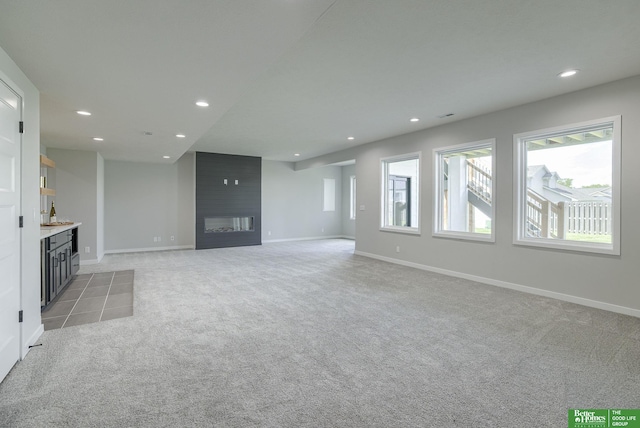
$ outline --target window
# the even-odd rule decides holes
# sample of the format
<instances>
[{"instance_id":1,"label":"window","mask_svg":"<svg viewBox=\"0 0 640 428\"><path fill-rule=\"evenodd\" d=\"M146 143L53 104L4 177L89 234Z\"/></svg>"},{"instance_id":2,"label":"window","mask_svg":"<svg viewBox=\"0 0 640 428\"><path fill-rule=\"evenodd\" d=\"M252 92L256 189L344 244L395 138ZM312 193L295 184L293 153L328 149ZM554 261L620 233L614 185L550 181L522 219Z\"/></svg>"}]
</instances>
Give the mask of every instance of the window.
<instances>
[{"instance_id":1,"label":"window","mask_svg":"<svg viewBox=\"0 0 640 428\"><path fill-rule=\"evenodd\" d=\"M620 218L619 214L620 164L620 116L557 128L536 131L514 136L516 148L516 210L514 243L518 244L611 254L620 254L619 239Z\"/></svg>"},{"instance_id":2,"label":"window","mask_svg":"<svg viewBox=\"0 0 640 428\"><path fill-rule=\"evenodd\" d=\"M323 211L335 211L335 179L323 178Z\"/></svg>"},{"instance_id":3,"label":"window","mask_svg":"<svg viewBox=\"0 0 640 428\"><path fill-rule=\"evenodd\" d=\"M419 233L419 175L420 153L415 153L397 157L382 159L382 192L381 229L409 233Z\"/></svg>"},{"instance_id":4,"label":"window","mask_svg":"<svg viewBox=\"0 0 640 428\"><path fill-rule=\"evenodd\" d=\"M495 241L494 225L495 213L495 181L493 177L495 169L495 139L448 147L434 150L434 162L435 182L434 224L433 235L437 236L466 239L490 241Z\"/></svg>"},{"instance_id":5,"label":"window","mask_svg":"<svg viewBox=\"0 0 640 428\"><path fill-rule=\"evenodd\" d=\"M355 219L356 217L356 177L351 175L350 180L350 219Z\"/></svg>"}]
</instances>

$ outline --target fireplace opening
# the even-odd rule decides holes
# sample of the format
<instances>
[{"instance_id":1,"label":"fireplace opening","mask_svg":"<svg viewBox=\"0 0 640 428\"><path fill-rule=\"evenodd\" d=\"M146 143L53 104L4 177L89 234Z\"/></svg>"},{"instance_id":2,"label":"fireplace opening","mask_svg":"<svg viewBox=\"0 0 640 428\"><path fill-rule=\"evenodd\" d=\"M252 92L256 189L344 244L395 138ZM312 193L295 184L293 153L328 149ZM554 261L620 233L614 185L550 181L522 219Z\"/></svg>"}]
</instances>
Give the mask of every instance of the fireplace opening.
<instances>
[{"instance_id":1,"label":"fireplace opening","mask_svg":"<svg viewBox=\"0 0 640 428\"><path fill-rule=\"evenodd\" d=\"M246 232L254 232L254 216L245 216L243 217L204 217L204 233L223 233Z\"/></svg>"}]
</instances>

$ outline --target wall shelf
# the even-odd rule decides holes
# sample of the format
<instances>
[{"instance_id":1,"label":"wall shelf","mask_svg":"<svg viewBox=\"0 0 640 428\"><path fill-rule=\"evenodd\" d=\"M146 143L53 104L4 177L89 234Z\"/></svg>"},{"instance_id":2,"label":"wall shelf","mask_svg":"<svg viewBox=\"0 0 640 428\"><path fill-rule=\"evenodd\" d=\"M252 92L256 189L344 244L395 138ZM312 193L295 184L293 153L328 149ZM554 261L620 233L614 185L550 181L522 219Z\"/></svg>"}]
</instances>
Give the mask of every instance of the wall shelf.
<instances>
[{"instance_id":1,"label":"wall shelf","mask_svg":"<svg viewBox=\"0 0 640 428\"><path fill-rule=\"evenodd\" d=\"M43 168L55 168L55 161L41 154L40 157L40 163ZM40 187L40 195L47 196L55 196L56 194L55 189L44 187ZM44 175L46 181L46 174L43 170L42 175Z\"/></svg>"},{"instance_id":2,"label":"wall shelf","mask_svg":"<svg viewBox=\"0 0 640 428\"><path fill-rule=\"evenodd\" d=\"M40 155L40 164L46 167L53 168L55 168L55 162L44 155Z\"/></svg>"}]
</instances>

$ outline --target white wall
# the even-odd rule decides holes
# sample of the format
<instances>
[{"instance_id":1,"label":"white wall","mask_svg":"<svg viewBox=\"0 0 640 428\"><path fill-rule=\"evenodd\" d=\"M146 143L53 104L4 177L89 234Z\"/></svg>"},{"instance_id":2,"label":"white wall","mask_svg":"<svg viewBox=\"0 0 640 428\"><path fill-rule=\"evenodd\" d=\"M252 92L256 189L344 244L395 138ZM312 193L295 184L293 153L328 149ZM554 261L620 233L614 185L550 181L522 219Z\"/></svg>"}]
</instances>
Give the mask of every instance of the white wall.
<instances>
[{"instance_id":1,"label":"white wall","mask_svg":"<svg viewBox=\"0 0 640 428\"><path fill-rule=\"evenodd\" d=\"M99 194L103 192L99 187L103 185L102 171L100 167L102 158L98 153L86 151L47 148L47 156L56 162L56 167L49 172L49 182L56 191L56 195L49 198L49 205L54 200L58 221L70 221L81 222L78 241L81 264L94 263L99 262L98 245L98 236L104 232L98 229L102 214L98 212L99 204ZM90 252L85 252L88 246Z\"/></svg>"},{"instance_id":2,"label":"white wall","mask_svg":"<svg viewBox=\"0 0 640 428\"><path fill-rule=\"evenodd\" d=\"M445 271L498 285L510 287L602 308L640 316L640 289L637 285L637 262L640 251L640 228L637 221L640 211L639 185L640 171L636 163L640 156L640 76L469 119L361 146L354 155L354 149L298 163L298 169L356 158L358 187L358 204L367 206L365 211L359 211L356 226L356 249L359 253L424 268ZM621 257L533 248L513 245L513 134L607 117L622 114L622 150ZM434 148L482 140L496 137L497 180L496 211L496 243L484 243L431 237L433 213L433 166L432 152ZM380 217L380 158L417 151L422 151L421 216L422 234L418 236L379 231ZM395 253L396 245L401 247L401 253Z\"/></svg>"},{"instance_id":3,"label":"white wall","mask_svg":"<svg viewBox=\"0 0 640 428\"><path fill-rule=\"evenodd\" d=\"M80 252L86 264L102 259L103 253L194 247L195 210L194 199L194 156L189 152L172 165L103 160L98 153L55 149L48 149L48 155L57 162L57 167L49 182L58 190L55 199L58 217L84 222L80 229ZM348 174L347 179L347 202L343 207L343 168L333 166L295 172L292 163L263 161L262 193L263 197L262 240L267 241L355 235L354 221L348 219ZM322 212L323 178L336 179L336 211ZM350 226L344 229L345 215ZM83 251L88 245L92 251L88 254ZM154 237L160 237L160 241L154 241Z\"/></svg>"},{"instance_id":4,"label":"white wall","mask_svg":"<svg viewBox=\"0 0 640 428\"><path fill-rule=\"evenodd\" d=\"M294 170L293 163L262 160L262 242L322 237L342 236L342 167L330 166L299 171ZM336 179L336 200L335 211L323 212L323 178Z\"/></svg>"},{"instance_id":5,"label":"white wall","mask_svg":"<svg viewBox=\"0 0 640 428\"><path fill-rule=\"evenodd\" d=\"M39 91L4 51L0 47L0 77L21 95L23 99L23 120L26 128L22 137L21 166L21 213L24 217L24 226L21 232L22 238L21 256L22 260L21 279L21 309L24 315L24 319L21 325L21 359L27 354L30 345L34 344L43 331L41 320L40 307L41 290L40 285L40 223L39 210L40 206L39 185L40 167L39 163L40 139Z\"/></svg>"},{"instance_id":6,"label":"white wall","mask_svg":"<svg viewBox=\"0 0 640 428\"><path fill-rule=\"evenodd\" d=\"M115 252L141 250L155 250L171 248L193 248L195 244L195 196L194 153L187 153L173 164L137 163L105 160L105 191L104 195L105 217L105 252ZM154 237L159 237L161 241L154 241Z\"/></svg>"},{"instance_id":7,"label":"white wall","mask_svg":"<svg viewBox=\"0 0 640 428\"><path fill-rule=\"evenodd\" d=\"M342 167L342 234L343 236L355 239L355 226L356 220L350 218L350 209L351 187L351 177L356 175L356 164ZM357 218L357 211L356 216Z\"/></svg>"}]
</instances>

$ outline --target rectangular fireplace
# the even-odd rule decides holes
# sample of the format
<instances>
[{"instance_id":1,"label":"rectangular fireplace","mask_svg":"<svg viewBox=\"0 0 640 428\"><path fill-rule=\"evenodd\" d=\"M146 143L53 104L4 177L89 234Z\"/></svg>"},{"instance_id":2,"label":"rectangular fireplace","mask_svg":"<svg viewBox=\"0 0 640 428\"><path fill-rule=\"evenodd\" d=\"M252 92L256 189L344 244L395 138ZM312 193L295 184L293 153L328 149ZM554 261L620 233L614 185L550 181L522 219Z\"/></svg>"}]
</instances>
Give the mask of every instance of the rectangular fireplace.
<instances>
[{"instance_id":1,"label":"rectangular fireplace","mask_svg":"<svg viewBox=\"0 0 640 428\"><path fill-rule=\"evenodd\" d=\"M223 233L246 232L254 232L254 216L234 217L221 217L204 217L204 233Z\"/></svg>"}]
</instances>

